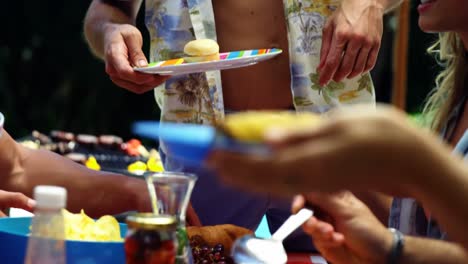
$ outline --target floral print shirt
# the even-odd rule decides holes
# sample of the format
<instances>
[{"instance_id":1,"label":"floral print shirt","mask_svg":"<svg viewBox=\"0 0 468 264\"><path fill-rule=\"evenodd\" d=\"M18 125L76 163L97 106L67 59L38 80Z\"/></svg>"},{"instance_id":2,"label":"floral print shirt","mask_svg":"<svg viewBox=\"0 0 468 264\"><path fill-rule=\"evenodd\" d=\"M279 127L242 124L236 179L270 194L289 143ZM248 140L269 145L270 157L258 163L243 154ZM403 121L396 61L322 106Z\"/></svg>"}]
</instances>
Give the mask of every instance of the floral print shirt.
<instances>
[{"instance_id":1,"label":"floral print shirt","mask_svg":"<svg viewBox=\"0 0 468 264\"><path fill-rule=\"evenodd\" d=\"M351 79L347 79L341 82L331 82L325 87L321 87L318 83L318 75L315 69L319 63L322 29L327 18L340 5L340 0L283 0L288 31L290 59L291 87L295 107L297 111L305 111L324 112L330 109L345 104L366 103L375 104L375 97L373 85L369 73ZM188 41L195 39L208 38L216 40L216 35L214 15L211 0L146 0L145 22L150 34L151 45L150 56L150 61L154 62L183 56L183 48ZM224 110L220 71L213 71L173 77L163 84L155 89L156 100L161 109L161 121L210 124L224 117Z\"/></svg>"}]
</instances>

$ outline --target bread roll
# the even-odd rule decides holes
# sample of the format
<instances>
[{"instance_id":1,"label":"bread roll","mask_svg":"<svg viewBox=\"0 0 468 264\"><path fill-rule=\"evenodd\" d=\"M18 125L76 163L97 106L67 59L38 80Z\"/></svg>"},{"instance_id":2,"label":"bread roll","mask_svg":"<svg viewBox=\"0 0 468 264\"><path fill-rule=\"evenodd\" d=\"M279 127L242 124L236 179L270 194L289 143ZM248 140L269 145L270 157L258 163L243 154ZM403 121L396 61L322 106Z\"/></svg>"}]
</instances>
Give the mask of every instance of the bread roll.
<instances>
[{"instance_id":1,"label":"bread roll","mask_svg":"<svg viewBox=\"0 0 468 264\"><path fill-rule=\"evenodd\" d=\"M194 40L187 43L184 48L184 53L190 56L183 59L187 62L197 62L208 61L219 60L219 46L216 41L209 39L197 39L199 40Z\"/></svg>"}]
</instances>

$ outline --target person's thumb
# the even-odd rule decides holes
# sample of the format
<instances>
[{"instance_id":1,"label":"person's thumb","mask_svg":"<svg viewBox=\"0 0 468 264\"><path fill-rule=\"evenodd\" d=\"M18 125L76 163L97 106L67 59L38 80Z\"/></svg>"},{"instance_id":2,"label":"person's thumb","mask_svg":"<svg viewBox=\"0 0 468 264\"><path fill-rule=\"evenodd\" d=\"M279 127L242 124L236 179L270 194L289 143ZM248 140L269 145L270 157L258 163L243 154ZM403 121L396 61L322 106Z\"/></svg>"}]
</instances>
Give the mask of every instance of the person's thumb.
<instances>
[{"instance_id":1,"label":"person's thumb","mask_svg":"<svg viewBox=\"0 0 468 264\"><path fill-rule=\"evenodd\" d=\"M142 38L140 33L136 33L134 34L130 34L126 36L125 37L125 42L127 46L128 52L129 60L132 65L132 66L141 67L146 67L148 64L147 60L142 50Z\"/></svg>"},{"instance_id":2,"label":"person's thumb","mask_svg":"<svg viewBox=\"0 0 468 264\"><path fill-rule=\"evenodd\" d=\"M12 192L0 191L0 203L2 207L11 207L23 209L29 211L33 211L36 202L23 194L18 192Z\"/></svg>"},{"instance_id":3,"label":"person's thumb","mask_svg":"<svg viewBox=\"0 0 468 264\"><path fill-rule=\"evenodd\" d=\"M292 213L295 214L301 209L304 208L306 201L305 202L305 197L302 195L296 195L293 199L291 209Z\"/></svg>"}]
</instances>

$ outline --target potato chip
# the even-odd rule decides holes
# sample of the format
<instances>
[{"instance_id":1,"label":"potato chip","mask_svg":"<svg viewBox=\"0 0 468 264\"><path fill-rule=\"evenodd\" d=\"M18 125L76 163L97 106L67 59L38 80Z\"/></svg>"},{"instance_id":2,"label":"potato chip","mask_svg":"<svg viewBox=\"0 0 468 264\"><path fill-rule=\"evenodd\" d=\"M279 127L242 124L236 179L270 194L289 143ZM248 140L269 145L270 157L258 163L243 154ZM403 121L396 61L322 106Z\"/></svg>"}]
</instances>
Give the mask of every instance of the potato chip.
<instances>
[{"instance_id":1,"label":"potato chip","mask_svg":"<svg viewBox=\"0 0 468 264\"><path fill-rule=\"evenodd\" d=\"M89 168L90 169L99 171L101 168L99 164L94 156L90 156L85 162L85 166Z\"/></svg>"},{"instance_id":2,"label":"potato chip","mask_svg":"<svg viewBox=\"0 0 468 264\"><path fill-rule=\"evenodd\" d=\"M163 162L162 164L161 160L156 160L156 158L152 157L148 159L147 164L148 170L152 172L164 172L164 171Z\"/></svg>"},{"instance_id":3,"label":"potato chip","mask_svg":"<svg viewBox=\"0 0 468 264\"><path fill-rule=\"evenodd\" d=\"M136 161L128 166L128 171L134 173L141 172L145 172L147 169L147 164L141 161Z\"/></svg>"},{"instance_id":4,"label":"potato chip","mask_svg":"<svg viewBox=\"0 0 468 264\"><path fill-rule=\"evenodd\" d=\"M122 241L120 233L120 228L119 224L116 219L112 216L108 215L103 216L96 221L85 214L84 210L77 214L70 213L70 212L64 209L62 212L63 214L65 226L65 236L67 240L99 241Z\"/></svg>"},{"instance_id":5,"label":"potato chip","mask_svg":"<svg viewBox=\"0 0 468 264\"><path fill-rule=\"evenodd\" d=\"M120 234L120 228L119 224L115 218L111 216L107 215L105 215L98 219L95 223L94 228L96 236L97 239L102 240L100 239L105 239L105 241L120 241L122 240ZM106 231L107 232L102 232L102 231Z\"/></svg>"}]
</instances>

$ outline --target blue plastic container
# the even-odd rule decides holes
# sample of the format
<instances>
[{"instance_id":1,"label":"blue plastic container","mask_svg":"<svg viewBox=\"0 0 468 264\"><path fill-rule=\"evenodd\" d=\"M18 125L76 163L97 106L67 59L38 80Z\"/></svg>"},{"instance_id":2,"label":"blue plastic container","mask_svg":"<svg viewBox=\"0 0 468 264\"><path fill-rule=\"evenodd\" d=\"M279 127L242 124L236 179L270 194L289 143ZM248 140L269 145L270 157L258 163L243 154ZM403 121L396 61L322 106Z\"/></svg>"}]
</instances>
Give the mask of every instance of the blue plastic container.
<instances>
[{"instance_id":1,"label":"blue plastic container","mask_svg":"<svg viewBox=\"0 0 468 264\"><path fill-rule=\"evenodd\" d=\"M132 130L138 136L151 139L156 141L160 140L164 142L167 154L176 159L183 164L191 166L201 166L211 150L215 142L216 134L214 127L203 125L193 124L165 123L161 123L153 121L141 121L134 124Z\"/></svg>"},{"instance_id":2,"label":"blue plastic container","mask_svg":"<svg viewBox=\"0 0 468 264\"><path fill-rule=\"evenodd\" d=\"M103 263L124 264L125 262L124 242L98 242L76 241L66 241L66 258L68 264L99 264ZM31 221L29 216L24 218L0 218L0 257L1 263L18 264L23 264L26 251L29 229ZM120 224L121 235L124 237L127 231L127 226L124 224Z\"/></svg>"},{"instance_id":3,"label":"blue plastic container","mask_svg":"<svg viewBox=\"0 0 468 264\"><path fill-rule=\"evenodd\" d=\"M244 143L231 138L217 130L211 126L194 124L178 123L162 123L151 121L141 121L133 125L132 132L139 136L155 140L160 140L164 143L166 154L176 160L183 164L194 167L203 166L204 162L212 150L217 149L221 149L228 150L232 152L245 153L260 155L270 155L271 151L269 147L263 144L248 143Z\"/></svg>"}]
</instances>

